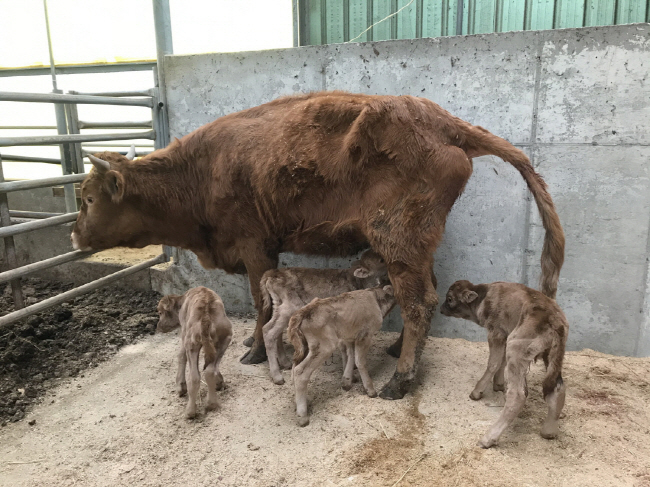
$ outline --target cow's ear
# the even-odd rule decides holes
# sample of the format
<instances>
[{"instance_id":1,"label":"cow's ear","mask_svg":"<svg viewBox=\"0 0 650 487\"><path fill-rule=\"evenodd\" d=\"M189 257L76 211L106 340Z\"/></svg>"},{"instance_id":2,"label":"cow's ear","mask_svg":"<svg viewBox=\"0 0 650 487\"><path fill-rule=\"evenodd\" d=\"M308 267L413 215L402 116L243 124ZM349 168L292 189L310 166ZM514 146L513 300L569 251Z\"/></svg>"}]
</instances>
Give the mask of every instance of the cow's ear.
<instances>
[{"instance_id":1,"label":"cow's ear","mask_svg":"<svg viewBox=\"0 0 650 487\"><path fill-rule=\"evenodd\" d=\"M462 293L461 297L463 302L468 304L472 302L476 299L478 298L478 294L471 290L467 289L462 292Z\"/></svg>"},{"instance_id":2,"label":"cow's ear","mask_svg":"<svg viewBox=\"0 0 650 487\"><path fill-rule=\"evenodd\" d=\"M355 277L362 279L366 278L370 276L370 271L366 268L362 266L359 266L353 273Z\"/></svg>"},{"instance_id":3,"label":"cow's ear","mask_svg":"<svg viewBox=\"0 0 650 487\"><path fill-rule=\"evenodd\" d=\"M113 170L109 170L104 177L104 186L111 198L114 203L119 203L122 199L124 195L125 187L124 177L118 172Z\"/></svg>"}]
</instances>

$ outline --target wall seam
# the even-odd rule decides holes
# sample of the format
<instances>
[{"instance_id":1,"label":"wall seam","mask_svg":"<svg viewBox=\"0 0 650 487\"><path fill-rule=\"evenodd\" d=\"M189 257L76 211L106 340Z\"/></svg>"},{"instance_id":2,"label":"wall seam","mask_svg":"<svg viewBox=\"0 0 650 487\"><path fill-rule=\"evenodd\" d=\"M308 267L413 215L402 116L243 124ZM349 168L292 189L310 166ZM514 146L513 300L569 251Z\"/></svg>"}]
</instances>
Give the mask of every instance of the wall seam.
<instances>
[{"instance_id":1,"label":"wall seam","mask_svg":"<svg viewBox=\"0 0 650 487\"><path fill-rule=\"evenodd\" d=\"M647 348L641 346L641 339L645 342L649 340L648 332L650 328L650 220L648 223L648 233L646 243L646 262L642 284L643 291L640 310L641 317L639 323L636 342L634 350L634 356L642 356L641 353L642 349ZM650 346L646 350L650 353Z\"/></svg>"}]
</instances>

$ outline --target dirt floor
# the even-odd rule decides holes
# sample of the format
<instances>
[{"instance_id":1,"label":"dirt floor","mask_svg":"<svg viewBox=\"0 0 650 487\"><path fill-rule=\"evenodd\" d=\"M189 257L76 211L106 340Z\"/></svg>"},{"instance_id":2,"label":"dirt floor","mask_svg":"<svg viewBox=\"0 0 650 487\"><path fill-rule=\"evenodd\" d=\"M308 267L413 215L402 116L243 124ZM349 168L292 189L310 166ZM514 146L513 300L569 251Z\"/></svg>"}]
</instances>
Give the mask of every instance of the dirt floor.
<instances>
[{"instance_id":1,"label":"dirt floor","mask_svg":"<svg viewBox=\"0 0 650 487\"><path fill-rule=\"evenodd\" d=\"M478 403L467 396L486 365L487 344L447 339L429 339L423 358L417 391L398 402L367 398L358 383L349 393L340 390L341 359L336 355L311 381L312 422L305 429L296 425L290 375L285 371L286 385L276 387L267 376L267 365L244 366L237 359L246 351L241 342L251 332L252 320L234 319L235 335L221 367L228 388L220 393L221 409L188 422L183 416L185 399L176 396L174 383L178 334L148 336L123 348L109 360L52 388L23 420L0 427L0 485L23 486L169 486L202 485L247 486L394 486L650 486L650 359L619 358L588 351L567 354L564 376L569 392L559 439L547 442L537 434L546 409L541 396L541 365L534 365L530 373L528 404L512 428L503 435L499 446L486 451L474 445L500 412L504 394L490 392ZM382 351L397 334L381 333L372 349L369 367L379 386L392 375L396 361Z\"/></svg>"}]
</instances>

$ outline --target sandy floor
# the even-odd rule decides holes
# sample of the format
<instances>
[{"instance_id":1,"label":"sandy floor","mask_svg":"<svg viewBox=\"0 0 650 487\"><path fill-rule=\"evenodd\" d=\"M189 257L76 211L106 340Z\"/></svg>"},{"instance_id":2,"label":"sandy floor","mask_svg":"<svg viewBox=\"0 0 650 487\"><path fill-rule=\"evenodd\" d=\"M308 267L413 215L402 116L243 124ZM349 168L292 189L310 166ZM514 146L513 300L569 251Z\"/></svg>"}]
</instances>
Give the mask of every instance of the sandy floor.
<instances>
[{"instance_id":1,"label":"sandy floor","mask_svg":"<svg viewBox=\"0 0 650 487\"><path fill-rule=\"evenodd\" d=\"M252 324L239 321L222 369L228 388L220 393L222 408L189 422L182 417L185 400L173 392L178 335L156 335L124 348L115 358L56 388L23 421L0 428L0 486L183 486L187 485L270 486L394 485L491 486L650 486L650 359L623 359L586 351L567 355L564 375L569 391L559 440L546 441L537 434L546 409L541 396L541 365L533 366L529 379L529 402L514 426L502 436L500 447L485 451L474 445L499 414L504 395L491 392L477 403L467 397L484 368L488 346L462 340L430 339L422 361L419 388L400 402L365 397L358 383L349 393L340 390L340 359L336 357L314 376L310 390L313 411L311 424L303 429L296 426L290 377L286 371L287 384L275 387L267 376L267 365L243 366L236 359L245 351L241 341L250 333ZM379 386L391 376L396 361L382 352L396 334L380 334L372 351L369 367Z\"/></svg>"}]
</instances>

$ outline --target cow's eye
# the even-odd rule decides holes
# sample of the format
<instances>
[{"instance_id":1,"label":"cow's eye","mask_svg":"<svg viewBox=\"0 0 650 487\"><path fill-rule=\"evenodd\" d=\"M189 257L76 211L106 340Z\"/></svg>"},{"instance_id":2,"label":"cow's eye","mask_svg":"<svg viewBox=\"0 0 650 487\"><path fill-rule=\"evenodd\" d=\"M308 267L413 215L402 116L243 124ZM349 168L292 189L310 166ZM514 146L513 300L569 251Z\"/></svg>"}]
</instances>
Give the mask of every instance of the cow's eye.
<instances>
[{"instance_id":1,"label":"cow's eye","mask_svg":"<svg viewBox=\"0 0 650 487\"><path fill-rule=\"evenodd\" d=\"M93 198L91 197L87 197L86 200L87 204L92 204L93 202Z\"/></svg>"},{"instance_id":2,"label":"cow's eye","mask_svg":"<svg viewBox=\"0 0 650 487\"><path fill-rule=\"evenodd\" d=\"M447 298L447 302L451 304L452 300L451 296L448 296Z\"/></svg>"}]
</instances>

